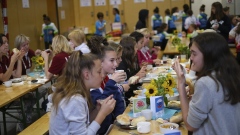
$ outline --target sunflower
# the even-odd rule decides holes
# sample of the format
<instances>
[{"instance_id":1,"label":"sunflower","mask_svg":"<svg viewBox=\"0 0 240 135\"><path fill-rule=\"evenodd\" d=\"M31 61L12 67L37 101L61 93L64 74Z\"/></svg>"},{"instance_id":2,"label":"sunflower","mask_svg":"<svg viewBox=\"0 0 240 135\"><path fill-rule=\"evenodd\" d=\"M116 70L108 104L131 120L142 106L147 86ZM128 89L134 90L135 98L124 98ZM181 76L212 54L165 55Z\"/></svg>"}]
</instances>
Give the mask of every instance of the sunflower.
<instances>
[{"instance_id":1,"label":"sunflower","mask_svg":"<svg viewBox=\"0 0 240 135\"><path fill-rule=\"evenodd\" d=\"M44 59L41 57L37 57L36 59L36 63L38 63L40 65L44 65Z\"/></svg>"},{"instance_id":2,"label":"sunflower","mask_svg":"<svg viewBox=\"0 0 240 135\"><path fill-rule=\"evenodd\" d=\"M171 96L175 95L174 94L174 91L172 87L167 87L166 89L165 87L165 92Z\"/></svg>"},{"instance_id":3,"label":"sunflower","mask_svg":"<svg viewBox=\"0 0 240 135\"><path fill-rule=\"evenodd\" d=\"M176 87L176 83L173 77L169 74L168 73L166 80L168 84L168 86L172 88ZM164 87L164 86L163 85L163 87Z\"/></svg>"},{"instance_id":4,"label":"sunflower","mask_svg":"<svg viewBox=\"0 0 240 135\"><path fill-rule=\"evenodd\" d=\"M145 94L147 98L150 98L151 96L155 96L158 92L157 88L152 84L150 84L146 87L146 91Z\"/></svg>"},{"instance_id":5,"label":"sunflower","mask_svg":"<svg viewBox=\"0 0 240 135\"><path fill-rule=\"evenodd\" d=\"M156 81L155 79L152 79L150 83L151 84L155 86L156 87L157 86Z\"/></svg>"}]
</instances>

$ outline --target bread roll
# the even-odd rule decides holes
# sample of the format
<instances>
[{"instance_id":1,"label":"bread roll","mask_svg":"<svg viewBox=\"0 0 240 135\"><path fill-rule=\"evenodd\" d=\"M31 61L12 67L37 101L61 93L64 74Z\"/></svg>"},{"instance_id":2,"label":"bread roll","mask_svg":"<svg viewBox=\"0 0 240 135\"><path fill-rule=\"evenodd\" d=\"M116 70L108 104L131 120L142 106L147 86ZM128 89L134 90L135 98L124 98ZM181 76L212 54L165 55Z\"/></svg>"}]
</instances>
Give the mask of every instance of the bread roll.
<instances>
[{"instance_id":1,"label":"bread roll","mask_svg":"<svg viewBox=\"0 0 240 135\"><path fill-rule=\"evenodd\" d=\"M13 50L13 53L18 53L20 51L16 48L13 48L12 52Z\"/></svg>"},{"instance_id":2,"label":"bread roll","mask_svg":"<svg viewBox=\"0 0 240 135\"><path fill-rule=\"evenodd\" d=\"M146 120L146 118L142 116L135 118L131 121L131 125L133 126L137 126L137 123L140 122L145 122Z\"/></svg>"},{"instance_id":3,"label":"bread roll","mask_svg":"<svg viewBox=\"0 0 240 135\"><path fill-rule=\"evenodd\" d=\"M173 101L169 101L168 106L168 107L173 108L181 108L180 104L181 106L180 101L171 100Z\"/></svg>"},{"instance_id":4,"label":"bread roll","mask_svg":"<svg viewBox=\"0 0 240 135\"><path fill-rule=\"evenodd\" d=\"M116 118L118 123L122 125L130 125L130 117L128 115L124 114L117 116L117 118Z\"/></svg>"},{"instance_id":5,"label":"bread roll","mask_svg":"<svg viewBox=\"0 0 240 135\"><path fill-rule=\"evenodd\" d=\"M133 76L129 78L129 84L133 84L135 82L139 79L139 76Z\"/></svg>"},{"instance_id":6,"label":"bread roll","mask_svg":"<svg viewBox=\"0 0 240 135\"><path fill-rule=\"evenodd\" d=\"M170 122L175 123L181 123L183 121L182 112L179 112L179 113L175 115L170 118Z\"/></svg>"}]
</instances>

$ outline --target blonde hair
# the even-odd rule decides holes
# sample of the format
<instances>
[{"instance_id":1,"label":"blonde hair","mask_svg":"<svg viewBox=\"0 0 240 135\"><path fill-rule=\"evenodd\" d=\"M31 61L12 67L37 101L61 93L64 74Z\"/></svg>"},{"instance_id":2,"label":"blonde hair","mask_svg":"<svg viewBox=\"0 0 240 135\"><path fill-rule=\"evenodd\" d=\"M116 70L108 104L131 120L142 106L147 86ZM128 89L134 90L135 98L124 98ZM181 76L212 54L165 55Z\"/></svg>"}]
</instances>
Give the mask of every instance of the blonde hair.
<instances>
[{"instance_id":1,"label":"blonde hair","mask_svg":"<svg viewBox=\"0 0 240 135\"><path fill-rule=\"evenodd\" d=\"M72 39L79 45L86 41L85 35L83 31L79 29L75 29L69 33L68 38L70 39L71 38Z\"/></svg>"},{"instance_id":2,"label":"blonde hair","mask_svg":"<svg viewBox=\"0 0 240 135\"><path fill-rule=\"evenodd\" d=\"M147 28L143 28L141 29L136 31L144 35L145 36L148 34L150 34L149 30Z\"/></svg>"},{"instance_id":3,"label":"blonde hair","mask_svg":"<svg viewBox=\"0 0 240 135\"><path fill-rule=\"evenodd\" d=\"M30 41L29 37L28 37L23 34L19 34L21 35L16 36L14 44L17 49L20 49L20 45L26 42L30 42Z\"/></svg>"},{"instance_id":4,"label":"blonde hair","mask_svg":"<svg viewBox=\"0 0 240 135\"><path fill-rule=\"evenodd\" d=\"M67 39L65 39L67 38L61 35L58 35L53 38L52 46L54 55L55 55L61 52L64 52L69 54L72 53L73 50L72 49L69 44Z\"/></svg>"},{"instance_id":5,"label":"blonde hair","mask_svg":"<svg viewBox=\"0 0 240 135\"><path fill-rule=\"evenodd\" d=\"M117 54L117 55L121 52L122 52L123 49L121 45L114 43L116 42L110 41L108 46L112 48Z\"/></svg>"},{"instance_id":6,"label":"blonde hair","mask_svg":"<svg viewBox=\"0 0 240 135\"><path fill-rule=\"evenodd\" d=\"M73 95L82 95L82 97L87 99L87 103L89 108L91 109L93 107L90 94L90 90L86 88L86 86L84 83L84 78L82 72L85 69L92 71L92 70L95 65L94 61L99 60L99 58L95 55L90 53L88 54L84 54L80 51L74 51L71 55L63 70L63 72L58 78L55 85L56 86L56 90L53 95L52 102L53 100L53 106L56 110L56 114L57 112L59 103L65 98L67 103Z\"/></svg>"}]
</instances>

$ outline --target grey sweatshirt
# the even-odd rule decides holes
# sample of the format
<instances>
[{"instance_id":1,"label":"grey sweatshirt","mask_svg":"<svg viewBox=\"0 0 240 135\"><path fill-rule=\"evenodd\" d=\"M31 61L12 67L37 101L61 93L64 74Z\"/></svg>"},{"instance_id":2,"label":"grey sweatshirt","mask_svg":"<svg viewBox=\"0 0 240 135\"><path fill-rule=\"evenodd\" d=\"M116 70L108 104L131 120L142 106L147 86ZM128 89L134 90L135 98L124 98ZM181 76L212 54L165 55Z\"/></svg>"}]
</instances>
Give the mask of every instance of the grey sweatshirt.
<instances>
[{"instance_id":1,"label":"grey sweatshirt","mask_svg":"<svg viewBox=\"0 0 240 135\"><path fill-rule=\"evenodd\" d=\"M187 120L188 123L193 127L199 129L192 134L197 135L240 135L240 103L233 105L232 105L228 102L224 101L224 96L223 89L221 85L219 85L219 91L217 91L217 86L213 79L212 79L208 76L204 77L202 77L198 80L196 81L195 86L195 92L190 102L188 115ZM238 83L240 82L235 82Z\"/></svg>"},{"instance_id":2,"label":"grey sweatshirt","mask_svg":"<svg viewBox=\"0 0 240 135\"><path fill-rule=\"evenodd\" d=\"M50 120L50 127L49 131L50 135L95 135L98 130L101 126L95 121L93 121L89 126L89 112L86 100L80 95L76 95L72 97L71 97L68 103L64 102L67 100L63 99L59 104L57 114L55 109L53 107L52 110Z\"/></svg>"}]
</instances>

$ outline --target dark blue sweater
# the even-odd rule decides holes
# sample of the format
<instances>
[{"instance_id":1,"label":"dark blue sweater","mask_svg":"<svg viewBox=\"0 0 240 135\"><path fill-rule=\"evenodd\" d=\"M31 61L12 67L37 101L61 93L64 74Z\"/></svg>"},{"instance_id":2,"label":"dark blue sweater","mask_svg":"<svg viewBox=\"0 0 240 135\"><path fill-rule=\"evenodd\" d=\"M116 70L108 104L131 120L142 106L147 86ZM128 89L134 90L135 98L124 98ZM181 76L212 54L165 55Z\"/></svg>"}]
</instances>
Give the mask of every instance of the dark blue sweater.
<instances>
[{"instance_id":1,"label":"dark blue sweater","mask_svg":"<svg viewBox=\"0 0 240 135\"><path fill-rule=\"evenodd\" d=\"M101 127L98 131L98 134L104 134L107 130L110 125L111 125L118 115L122 114L123 113L125 109L124 102L121 96L121 94L118 90L118 88L115 81L111 79L109 79L105 85L105 86L102 93L100 89L97 89L93 90L89 93L91 93L91 96L93 104L95 105L97 104L97 100L102 99L104 99L110 96L111 95L113 95L113 97L116 101L116 104L114 109L112 113L107 116L103 122L102 121Z\"/></svg>"}]
</instances>

